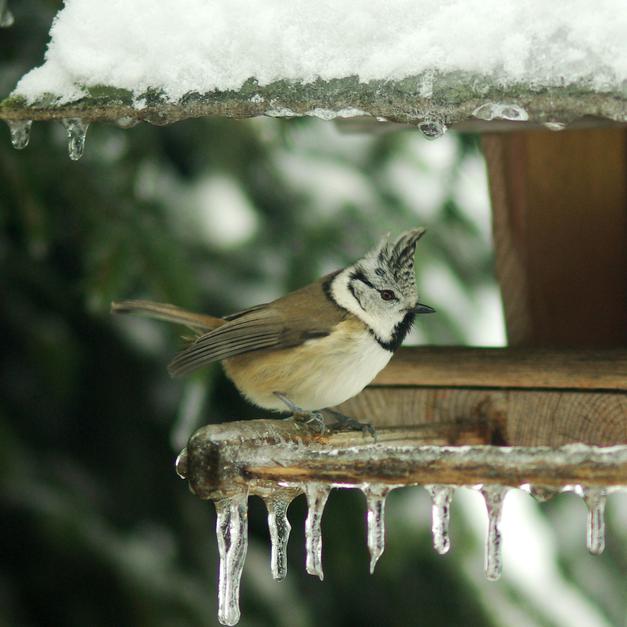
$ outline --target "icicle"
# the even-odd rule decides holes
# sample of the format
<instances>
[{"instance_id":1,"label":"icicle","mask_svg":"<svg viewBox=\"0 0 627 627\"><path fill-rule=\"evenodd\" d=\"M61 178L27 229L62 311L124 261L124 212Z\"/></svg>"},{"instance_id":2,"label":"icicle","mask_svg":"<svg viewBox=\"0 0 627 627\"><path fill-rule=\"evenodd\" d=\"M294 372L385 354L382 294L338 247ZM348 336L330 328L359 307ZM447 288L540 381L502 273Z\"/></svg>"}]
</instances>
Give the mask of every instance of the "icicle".
<instances>
[{"instance_id":1,"label":"icicle","mask_svg":"<svg viewBox=\"0 0 627 627\"><path fill-rule=\"evenodd\" d=\"M308 506L308 513L305 526L306 546L306 569L309 574L318 576L322 582L324 578L321 561L322 540L321 531L321 520L324 508L330 492L328 487L319 483L306 484L305 490Z\"/></svg>"},{"instance_id":2,"label":"icicle","mask_svg":"<svg viewBox=\"0 0 627 627\"><path fill-rule=\"evenodd\" d=\"M385 501L390 489L388 486L374 486L368 485L361 488L366 497L367 505L367 542L370 554L370 573L373 573L377 562L383 553L385 546Z\"/></svg>"},{"instance_id":3,"label":"icicle","mask_svg":"<svg viewBox=\"0 0 627 627\"><path fill-rule=\"evenodd\" d=\"M139 120L135 118L128 116L124 116L116 119L116 125L121 128L126 129L132 128L138 124Z\"/></svg>"},{"instance_id":4,"label":"icicle","mask_svg":"<svg viewBox=\"0 0 627 627\"><path fill-rule=\"evenodd\" d=\"M218 618L220 623L224 625L236 625L240 618L239 601L239 589L241 576L246 555L248 539L247 534L247 493L215 501L217 516L216 530L220 557Z\"/></svg>"},{"instance_id":5,"label":"icicle","mask_svg":"<svg viewBox=\"0 0 627 627\"><path fill-rule=\"evenodd\" d=\"M7 122L10 131L11 141L14 148L19 150L23 149L29 144L30 134L32 124L32 120L13 120Z\"/></svg>"},{"instance_id":6,"label":"icicle","mask_svg":"<svg viewBox=\"0 0 627 627\"><path fill-rule=\"evenodd\" d=\"M67 132L68 144L68 152L71 160L78 160L82 156L84 149L85 139L89 123L84 121L79 118L68 118L62 120Z\"/></svg>"},{"instance_id":7,"label":"icicle","mask_svg":"<svg viewBox=\"0 0 627 627\"><path fill-rule=\"evenodd\" d=\"M454 491L454 487L446 485L426 485L425 488L429 491L432 501L432 533L434 549L440 554L444 554L448 552L450 545L449 532L450 506Z\"/></svg>"},{"instance_id":8,"label":"icicle","mask_svg":"<svg viewBox=\"0 0 627 627\"><path fill-rule=\"evenodd\" d=\"M268 524L271 540L271 567L273 579L279 581L284 579L287 574L287 548L291 527L287 515L288 507L295 496L296 492L288 490L280 490L270 496L264 498L268 513Z\"/></svg>"},{"instance_id":9,"label":"icicle","mask_svg":"<svg viewBox=\"0 0 627 627\"><path fill-rule=\"evenodd\" d=\"M11 27L14 23L14 17L7 5L7 0L0 0L0 28L6 28Z\"/></svg>"},{"instance_id":10,"label":"icicle","mask_svg":"<svg viewBox=\"0 0 627 627\"><path fill-rule=\"evenodd\" d=\"M590 488L577 486L576 492L584 499L588 509L586 538L588 551L593 554L598 555L604 551L605 545L605 527L604 514L607 491L601 488Z\"/></svg>"},{"instance_id":11,"label":"icicle","mask_svg":"<svg viewBox=\"0 0 627 627\"><path fill-rule=\"evenodd\" d=\"M418 124L418 128L426 139L431 140L437 139L443 136L447 130L447 126L442 122L433 118L426 118Z\"/></svg>"},{"instance_id":12,"label":"icicle","mask_svg":"<svg viewBox=\"0 0 627 627\"><path fill-rule=\"evenodd\" d=\"M499 117L506 120L517 121L526 121L529 119L528 114L525 109L517 105L513 104L501 104L499 111Z\"/></svg>"},{"instance_id":13,"label":"icicle","mask_svg":"<svg viewBox=\"0 0 627 627\"><path fill-rule=\"evenodd\" d=\"M544 127L552 131L561 131L565 129L566 128L566 124L561 122L544 122Z\"/></svg>"},{"instance_id":14,"label":"icicle","mask_svg":"<svg viewBox=\"0 0 627 627\"><path fill-rule=\"evenodd\" d=\"M559 488L549 487L551 486L535 485L527 485L522 487L539 502L545 502L558 495L560 491Z\"/></svg>"},{"instance_id":15,"label":"icicle","mask_svg":"<svg viewBox=\"0 0 627 627\"><path fill-rule=\"evenodd\" d=\"M481 487L481 492L484 498L488 517L488 531L485 548L485 574L487 579L493 581L499 579L502 571L501 539L500 524L503 502L507 493L510 488L500 485L485 485Z\"/></svg>"},{"instance_id":16,"label":"icicle","mask_svg":"<svg viewBox=\"0 0 627 627\"><path fill-rule=\"evenodd\" d=\"M528 121L528 114L525 109L516 104L498 103L485 103L474 110L472 115L477 118L488 121L495 119L502 119L514 121Z\"/></svg>"}]
</instances>

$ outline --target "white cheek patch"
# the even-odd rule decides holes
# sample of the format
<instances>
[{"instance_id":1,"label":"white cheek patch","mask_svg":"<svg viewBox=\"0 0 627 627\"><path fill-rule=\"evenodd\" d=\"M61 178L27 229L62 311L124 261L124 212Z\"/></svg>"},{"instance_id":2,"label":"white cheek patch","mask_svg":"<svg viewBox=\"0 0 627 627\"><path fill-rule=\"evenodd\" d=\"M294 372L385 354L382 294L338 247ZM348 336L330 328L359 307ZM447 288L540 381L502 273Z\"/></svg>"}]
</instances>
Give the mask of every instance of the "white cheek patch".
<instances>
[{"instance_id":1,"label":"white cheek patch","mask_svg":"<svg viewBox=\"0 0 627 627\"><path fill-rule=\"evenodd\" d=\"M331 294L336 303L353 314L365 323L378 338L384 342L390 342L392 338L394 330L397 325L404 317L397 312L391 312L385 315L379 314L379 315L369 312L362 307L349 287L350 277L355 267L349 267L336 276L331 283Z\"/></svg>"}]
</instances>

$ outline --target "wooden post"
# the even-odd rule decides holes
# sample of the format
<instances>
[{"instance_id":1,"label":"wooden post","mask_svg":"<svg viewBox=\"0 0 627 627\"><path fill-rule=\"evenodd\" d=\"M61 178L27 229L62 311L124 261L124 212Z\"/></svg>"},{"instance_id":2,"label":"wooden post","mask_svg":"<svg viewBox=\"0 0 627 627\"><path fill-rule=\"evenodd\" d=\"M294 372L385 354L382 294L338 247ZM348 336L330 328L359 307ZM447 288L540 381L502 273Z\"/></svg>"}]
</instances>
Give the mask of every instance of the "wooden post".
<instances>
[{"instance_id":1,"label":"wooden post","mask_svg":"<svg viewBox=\"0 0 627 627\"><path fill-rule=\"evenodd\" d=\"M607 347L627 345L627 132L623 129L597 129L560 132L535 131L483 136L483 146L488 166L492 202L497 275L503 296L509 344L514 346Z\"/></svg>"}]
</instances>

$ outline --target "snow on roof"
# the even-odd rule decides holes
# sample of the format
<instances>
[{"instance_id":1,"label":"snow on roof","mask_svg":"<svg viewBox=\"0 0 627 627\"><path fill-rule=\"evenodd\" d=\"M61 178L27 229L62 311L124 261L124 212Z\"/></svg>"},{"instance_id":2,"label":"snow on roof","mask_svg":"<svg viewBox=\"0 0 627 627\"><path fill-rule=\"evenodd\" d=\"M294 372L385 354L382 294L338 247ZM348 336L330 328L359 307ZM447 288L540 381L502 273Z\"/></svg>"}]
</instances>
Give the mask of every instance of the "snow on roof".
<instances>
[{"instance_id":1,"label":"snow on roof","mask_svg":"<svg viewBox=\"0 0 627 627\"><path fill-rule=\"evenodd\" d=\"M68 0L54 21L44 64L23 76L14 93L32 103L48 93L57 96L60 102L70 102L84 96L86 88L103 85L128 90L137 97L151 90L160 92L173 103L189 92L203 93L238 89L251 77L263 86L285 78L303 83L355 76L363 83L372 80L398 80L433 72L449 74L459 71L479 75L494 85L505 87L520 84L532 89L578 84L602 93L627 91L627 13L624 0L573 0L569 2L479 0L247 0ZM420 95L429 97L428 83Z\"/></svg>"}]
</instances>

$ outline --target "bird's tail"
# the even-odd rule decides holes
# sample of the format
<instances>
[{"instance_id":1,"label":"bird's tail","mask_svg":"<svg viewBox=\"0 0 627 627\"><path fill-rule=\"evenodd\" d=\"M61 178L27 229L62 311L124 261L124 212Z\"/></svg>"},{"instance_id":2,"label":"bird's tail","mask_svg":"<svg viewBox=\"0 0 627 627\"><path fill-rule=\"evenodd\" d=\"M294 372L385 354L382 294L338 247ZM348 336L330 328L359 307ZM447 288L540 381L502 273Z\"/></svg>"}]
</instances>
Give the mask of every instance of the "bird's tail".
<instances>
[{"instance_id":1,"label":"bird's tail","mask_svg":"<svg viewBox=\"0 0 627 627\"><path fill-rule=\"evenodd\" d=\"M174 305L143 300L124 300L126 301L112 302L111 307L111 313L116 314L129 314L139 315L183 325L192 329L205 331L214 329L225 323L223 319L207 315L190 312Z\"/></svg>"}]
</instances>

